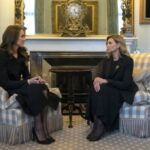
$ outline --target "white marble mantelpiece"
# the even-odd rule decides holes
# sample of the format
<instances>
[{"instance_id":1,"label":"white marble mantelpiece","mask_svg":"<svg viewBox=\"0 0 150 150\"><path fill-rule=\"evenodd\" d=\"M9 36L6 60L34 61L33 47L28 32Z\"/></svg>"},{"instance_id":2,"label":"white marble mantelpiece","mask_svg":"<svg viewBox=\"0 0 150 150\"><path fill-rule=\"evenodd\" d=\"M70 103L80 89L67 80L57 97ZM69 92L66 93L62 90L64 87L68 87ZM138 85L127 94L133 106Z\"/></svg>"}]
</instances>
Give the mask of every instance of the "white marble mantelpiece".
<instances>
[{"instance_id":1,"label":"white marble mantelpiece","mask_svg":"<svg viewBox=\"0 0 150 150\"><path fill-rule=\"evenodd\" d=\"M95 35L86 37L61 37L57 35L48 35L40 36L42 35L37 35L35 36L27 36L26 40L25 45L28 49L30 52L34 52L38 51L43 52L54 52L58 51L73 52L105 52L106 48L106 44L105 46L106 40L106 36ZM137 44L137 37L125 37L125 40L129 51L132 52L136 50Z\"/></svg>"}]
</instances>

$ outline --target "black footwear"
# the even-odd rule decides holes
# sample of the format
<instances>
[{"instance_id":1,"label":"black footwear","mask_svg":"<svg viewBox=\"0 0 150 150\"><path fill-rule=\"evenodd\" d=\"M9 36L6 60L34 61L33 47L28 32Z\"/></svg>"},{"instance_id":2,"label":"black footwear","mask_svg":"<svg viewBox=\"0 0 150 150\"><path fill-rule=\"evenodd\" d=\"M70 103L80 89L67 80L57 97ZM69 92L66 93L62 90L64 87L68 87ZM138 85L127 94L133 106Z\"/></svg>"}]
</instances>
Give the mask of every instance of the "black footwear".
<instances>
[{"instance_id":1,"label":"black footwear","mask_svg":"<svg viewBox=\"0 0 150 150\"><path fill-rule=\"evenodd\" d=\"M51 142L55 142L55 139L49 135L48 140Z\"/></svg>"},{"instance_id":2,"label":"black footwear","mask_svg":"<svg viewBox=\"0 0 150 150\"><path fill-rule=\"evenodd\" d=\"M87 140L92 141L97 141L101 139L105 133L105 130L101 129L103 130L99 129L102 130L98 133L100 134L97 133L96 135L89 136L91 137Z\"/></svg>"},{"instance_id":3,"label":"black footwear","mask_svg":"<svg viewBox=\"0 0 150 150\"><path fill-rule=\"evenodd\" d=\"M85 138L90 139L90 138L94 133L95 135L96 127L96 123L94 123L92 130L88 135L88 136Z\"/></svg>"},{"instance_id":4,"label":"black footwear","mask_svg":"<svg viewBox=\"0 0 150 150\"><path fill-rule=\"evenodd\" d=\"M37 136L35 130L35 129L32 130L33 136L33 141L35 141L36 139L37 143L42 144L50 144L54 142L55 140L51 137L47 139L40 141Z\"/></svg>"},{"instance_id":5,"label":"black footwear","mask_svg":"<svg viewBox=\"0 0 150 150\"><path fill-rule=\"evenodd\" d=\"M88 139L90 141L96 141L100 139L101 139L105 132L105 128L101 120L97 118L97 120L95 120L96 128L94 133L92 134L91 135Z\"/></svg>"}]
</instances>

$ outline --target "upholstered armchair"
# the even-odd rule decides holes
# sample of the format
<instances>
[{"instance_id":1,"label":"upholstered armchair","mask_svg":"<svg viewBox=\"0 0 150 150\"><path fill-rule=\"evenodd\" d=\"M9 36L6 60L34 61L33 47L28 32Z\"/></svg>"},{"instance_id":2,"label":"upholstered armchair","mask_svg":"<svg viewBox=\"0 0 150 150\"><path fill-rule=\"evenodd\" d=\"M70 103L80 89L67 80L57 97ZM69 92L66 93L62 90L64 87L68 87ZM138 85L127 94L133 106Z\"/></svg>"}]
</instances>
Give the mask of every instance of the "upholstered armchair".
<instances>
[{"instance_id":1,"label":"upholstered armchair","mask_svg":"<svg viewBox=\"0 0 150 150\"><path fill-rule=\"evenodd\" d=\"M17 144L24 143L30 140L31 140L32 136L33 118L25 114L18 103L15 98L16 96L16 94L15 94L10 97L8 97L8 93L4 89L0 87L0 142L10 144ZM48 132L50 133L57 130L62 129L63 125L63 121L61 111L61 104L60 102L58 109L56 110L55 111L50 108L48 108L47 115L47 122ZM58 88L51 88L50 91L56 94L60 97L62 97Z\"/></svg>"},{"instance_id":2,"label":"upholstered armchair","mask_svg":"<svg viewBox=\"0 0 150 150\"><path fill-rule=\"evenodd\" d=\"M136 54L131 54L131 56L134 60L134 66L133 77L137 85L138 85L139 89L136 93L133 104L131 105L124 103L123 106L120 111L120 130L121 132L126 134L135 136L140 137L149 137L150 135L150 53L134 53Z\"/></svg>"}]
</instances>

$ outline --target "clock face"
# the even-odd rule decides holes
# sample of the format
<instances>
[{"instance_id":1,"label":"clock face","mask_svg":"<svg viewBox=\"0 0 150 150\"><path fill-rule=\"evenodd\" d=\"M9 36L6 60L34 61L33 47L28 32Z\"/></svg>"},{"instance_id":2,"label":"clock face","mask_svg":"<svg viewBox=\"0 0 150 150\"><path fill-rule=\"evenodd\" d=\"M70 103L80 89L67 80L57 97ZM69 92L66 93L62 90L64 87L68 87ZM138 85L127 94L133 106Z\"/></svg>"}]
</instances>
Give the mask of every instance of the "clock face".
<instances>
[{"instance_id":1,"label":"clock face","mask_svg":"<svg viewBox=\"0 0 150 150\"><path fill-rule=\"evenodd\" d=\"M82 12L81 7L78 3L72 3L68 5L67 9L67 13L69 17L74 18L79 18L80 14L81 16L81 10Z\"/></svg>"}]
</instances>

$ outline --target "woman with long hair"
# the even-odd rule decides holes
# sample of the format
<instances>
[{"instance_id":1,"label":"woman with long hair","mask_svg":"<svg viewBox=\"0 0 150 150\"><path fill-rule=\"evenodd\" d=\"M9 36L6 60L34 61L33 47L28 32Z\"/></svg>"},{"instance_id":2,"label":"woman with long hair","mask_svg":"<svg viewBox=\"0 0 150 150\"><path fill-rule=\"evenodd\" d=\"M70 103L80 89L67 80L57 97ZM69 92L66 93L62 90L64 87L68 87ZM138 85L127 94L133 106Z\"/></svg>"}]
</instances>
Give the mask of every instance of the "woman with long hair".
<instances>
[{"instance_id":1,"label":"woman with long hair","mask_svg":"<svg viewBox=\"0 0 150 150\"><path fill-rule=\"evenodd\" d=\"M55 141L48 133L46 124L46 120L45 116L44 111L47 106L49 106L54 109L58 109L57 108L59 102L59 98L54 94L50 93L46 85L45 84L45 80L43 80L40 76L36 76L31 78L29 73L28 66L27 66L29 58L27 54L26 50L24 46L25 38L25 29L23 26L17 25L10 25L5 30L2 38L2 42L0 46L0 85L1 86L11 95L15 93L18 94L16 98L25 113L34 117L34 122L33 135L39 144L50 144Z\"/></svg>"},{"instance_id":2,"label":"woman with long hair","mask_svg":"<svg viewBox=\"0 0 150 150\"><path fill-rule=\"evenodd\" d=\"M133 61L128 52L126 46L125 42L122 36L118 35L111 35L107 37L106 44L108 57L105 60L102 68L102 72L94 79L93 86L90 91L88 100L87 115L87 120L93 122L93 126L92 130L88 136L86 137L90 141L96 141L102 138L102 137L105 133L106 132L112 131L116 129L118 129L119 121L119 111L124 101L125 101L130 104L132 104L134 97L135 93L138 89L136 85L133 81L132 75L133 67Z\"/></svg>"}]
</instances>

